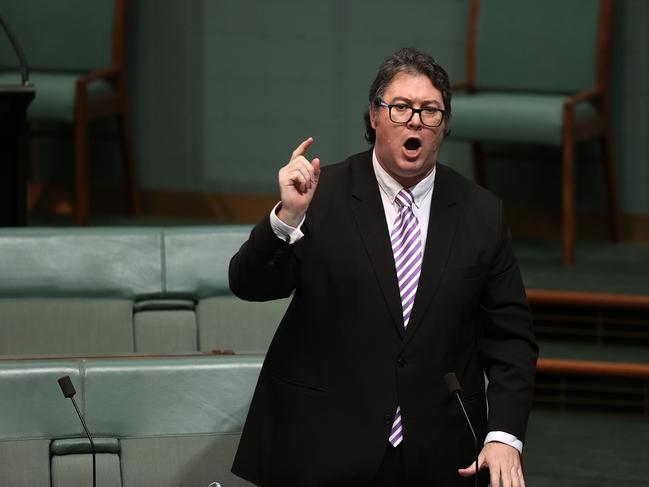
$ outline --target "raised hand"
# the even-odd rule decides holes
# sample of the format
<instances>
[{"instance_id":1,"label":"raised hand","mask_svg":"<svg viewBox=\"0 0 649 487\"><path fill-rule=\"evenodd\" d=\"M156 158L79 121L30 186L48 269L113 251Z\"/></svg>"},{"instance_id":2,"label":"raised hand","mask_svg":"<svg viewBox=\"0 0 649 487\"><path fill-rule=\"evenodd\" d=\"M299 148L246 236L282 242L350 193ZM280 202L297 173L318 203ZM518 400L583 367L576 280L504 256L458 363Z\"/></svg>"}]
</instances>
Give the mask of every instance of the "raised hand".
<instances>
[{"instance_id":1,"label":"raised hand","mask_svg":"<svg viewBox=\"0 0 649 487\"><path fill-rule=\"evenodd\" d=\"M281 206L277 216L285 223L293 227L297 227L305 214L316 190L320 174L320 158L315 158L310 162L304 155L313 142L313 138L309 137L305 140L294 150L288 163L279 170L278 178L281 200Z\"/></svg>"}]
</instances>

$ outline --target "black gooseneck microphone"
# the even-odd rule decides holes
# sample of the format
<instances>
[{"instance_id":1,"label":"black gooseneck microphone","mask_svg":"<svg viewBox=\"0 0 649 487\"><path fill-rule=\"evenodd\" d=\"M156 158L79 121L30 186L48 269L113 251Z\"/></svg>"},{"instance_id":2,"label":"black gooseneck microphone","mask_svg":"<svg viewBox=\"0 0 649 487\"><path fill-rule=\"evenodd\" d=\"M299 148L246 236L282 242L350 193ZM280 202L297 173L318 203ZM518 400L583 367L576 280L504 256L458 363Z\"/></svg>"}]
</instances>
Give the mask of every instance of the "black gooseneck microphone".
<instances>
[{"instance_id":1,"label":"black gooseneck microphone","mask_svg":"<svg viewBox=\"0 0 649 487\"><path fill-rule=\"evenodd\" d=\"M476 471L474 478L475 478L475 486L479 487L479 466L478 462L479 452L477 437L469 417L459 394L461 387L456 375L454 372L449 372L443 376L450 394L455 396L458 401L474 440L474 447Z\"/></svg>"},{"instance_id":2,"label":"black gooseneck microphone","mask_svg":"<svg viewBox=\"0 0 649 487\"><path fill-rule=\"evenodd\" d=\"M66 375L58 379L58 382L63 394L66 398L70 398L90 442L92 454L93 468L93 487L96 487L96 454L95 447L92 436L89 431L82 415L73 396L77 393L71 381L70 377Z\"/></svg>"},{"instance_id":3,"label":"black gooseneck microphone","mask_svg":"<svg viewBox=\"0 0 649 487\"><path fill-rule=\"evenodd\" d=\"M17 40L9 27L0 14L0 24L5 32L8 38L19 61L22 85L25 86L29 86L29 69L22 50Z\"/></svg>"}]
</instances>

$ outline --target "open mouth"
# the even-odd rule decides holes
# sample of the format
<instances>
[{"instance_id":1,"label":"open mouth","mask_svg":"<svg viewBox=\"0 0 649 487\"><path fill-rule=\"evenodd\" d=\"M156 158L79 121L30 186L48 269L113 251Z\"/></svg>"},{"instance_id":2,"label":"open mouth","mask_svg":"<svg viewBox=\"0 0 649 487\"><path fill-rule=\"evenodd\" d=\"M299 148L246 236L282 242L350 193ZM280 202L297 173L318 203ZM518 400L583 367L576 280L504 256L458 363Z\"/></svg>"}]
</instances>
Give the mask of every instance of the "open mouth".
<instances>
[{"instance_id":1,"label":"open mouth","mask_svg":"<svg viewBox=\"0 0 649 487\"><path fill-rule=\"evenodd\" d=\"M421 142L422 141L417 138L411 137L406 140L404 144L404 148L409 152L414 152L418 151L421 147Z\"/></svg>"}]
</instances>

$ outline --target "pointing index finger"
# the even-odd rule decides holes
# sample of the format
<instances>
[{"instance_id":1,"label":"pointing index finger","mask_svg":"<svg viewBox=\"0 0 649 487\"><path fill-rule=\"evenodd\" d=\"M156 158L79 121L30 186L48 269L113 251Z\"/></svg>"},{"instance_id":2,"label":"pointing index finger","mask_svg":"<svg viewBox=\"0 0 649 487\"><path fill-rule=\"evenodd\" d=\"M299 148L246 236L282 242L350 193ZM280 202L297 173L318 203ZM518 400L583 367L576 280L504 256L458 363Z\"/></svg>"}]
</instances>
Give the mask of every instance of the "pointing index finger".
<instances>
[{"instance_id":1,"label":"pointing index finger","mask_svg":"<svg viewBox=\"0 0 649 487\"><path fill-rule=\"evenodd\" d=\"M305 140L293 151L292 158L293 159L300 156L303 156L306 152L309 147L313 142L313 137L309 137Z\"/></svg>"}]
</instances>

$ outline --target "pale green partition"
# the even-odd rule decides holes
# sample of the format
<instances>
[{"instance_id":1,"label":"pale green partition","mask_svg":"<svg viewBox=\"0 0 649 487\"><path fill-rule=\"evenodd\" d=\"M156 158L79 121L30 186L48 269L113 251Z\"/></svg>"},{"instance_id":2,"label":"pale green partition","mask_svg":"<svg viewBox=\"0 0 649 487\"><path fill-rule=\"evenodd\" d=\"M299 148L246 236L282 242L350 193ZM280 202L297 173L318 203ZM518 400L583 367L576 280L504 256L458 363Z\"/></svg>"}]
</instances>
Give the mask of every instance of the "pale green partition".
<instances>
[{"instance_id":1,"label":"pale green partition","mask_svg":"<svg viewBox=\"0 0 649 487\"><path fill-rule=\"evenodd\" d=\"M282 299L266 302L245 302L234 296L218 296L201 299L198 304L196 311L200 333L200 343L199 350L207 352L214 350L232 350L238 353L242 352L265 353L289 305L291 298Z\"/></svg>"}]
</instances>

